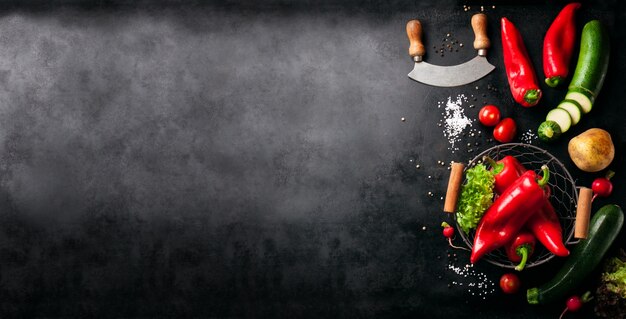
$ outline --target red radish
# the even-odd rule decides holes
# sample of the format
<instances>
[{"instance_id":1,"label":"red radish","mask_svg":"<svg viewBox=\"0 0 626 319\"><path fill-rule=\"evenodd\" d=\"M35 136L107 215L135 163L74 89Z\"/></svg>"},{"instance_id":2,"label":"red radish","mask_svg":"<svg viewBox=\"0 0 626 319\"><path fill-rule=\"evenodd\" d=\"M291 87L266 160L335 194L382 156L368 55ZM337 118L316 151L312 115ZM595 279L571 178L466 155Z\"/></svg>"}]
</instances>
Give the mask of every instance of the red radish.
<instances>
[{"instance_id":1,"label":"red radish","mask_svg":"<svg viewBox=\"0 0 626 319\"><path fill-rule=\"evenodd\" d=\"M592 184L592 189L594 193L593 199L598 196L603 197L607 197L611 195L613 188L613 186L610 180L615 174L615 172L609 170L605 177L596 178Z\"/></svg>"},{"instance_id":2,"label":"red radish","mask_svg":"<svg viewBox=\"0 0 626 319\"><path fill-rule=\"evenodd\" d=\"M444 220L441 225L443 228L443 234L448 240L449 246L456 249L467 250L469 251L469 249L461 247L456 246L452 243L452 239L454 235L455 231L455 229L446 222Z\"/></svg>"},{"instance_id":3,"label":"red radish","mask_svg":"<svg viewBox=\"0 0 626 319\"><path fill-rule=\"evenodd\" d=\"M580 297L576 296L571 296L566 302L566 306L568 311L575 312L582 308L583 304L583 303Z\"/></svg>"},{"instance_id":4,"label":"red radish","mask_svg":"<svg viewBox=\"0 0 626 319\"><path fill-rule=\"evenodd\" d=\"M500 286L503 292L507 294L512 294L516 293L519 289L521 285L521 282L519 278L516 274L512 273L507 273L503 275L502 276L500 280Z\"/></svg>"},{"instance_id":5,"label":"red radish","mask_svg":"<svg viewBox=\"0 0 626 319\"><path fill-rule=\"evenodd\" d=\"M588 291L587 291L580 297L576 295L573 296L567 299L566 303L566 307L558 319L562 319L566 312L570 311L571 312L575 312L581 309L584 303L585 303L589 301L594 298L590 296L592 294Z\"/></svg>"},{"instance_id":6,"label":"red radish","mask_svg":"<svg viewBox=\"0 0 626 319\"><path fill-rule=\"evenodd\" d=\"M447 238L452 238L454 235L454 228L452 227L444 227L443 231L443 235Z\"/></svg>"}]
</instances>

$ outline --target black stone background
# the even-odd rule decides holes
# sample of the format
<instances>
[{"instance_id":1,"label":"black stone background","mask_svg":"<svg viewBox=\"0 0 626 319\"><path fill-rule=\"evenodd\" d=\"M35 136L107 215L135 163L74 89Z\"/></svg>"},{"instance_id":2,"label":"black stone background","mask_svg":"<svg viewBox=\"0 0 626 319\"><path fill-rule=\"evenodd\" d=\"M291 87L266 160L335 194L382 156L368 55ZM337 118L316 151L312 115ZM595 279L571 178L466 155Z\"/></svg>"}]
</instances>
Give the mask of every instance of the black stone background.
<instances>
[{"instance_id":1,"label":"black stone background","mask_svg":"<svg viewBox=\"0 0 626 319\"><path fill-rule=\"evenodd\" d=\"M521 132L533 129L564 94L563 90L547 90L540 106L526 110L512 103L503 67L498 18L507 16L520 28L540 78L542 36L564 2L537 1L525 6L485 1L493 44L488 59L498 67L492 74L474 84L453 88L432 88L407 79L411 67L404 28L409 18L422 18L430 63L456 64L474 57L469 19L480 3L465 12L460 1L267 1L200 2L166 1L50 1L2 2L0 13L0 317L79 318L97 317L300 318L556 318L564 305L528 306L523 293L506 297L497 290L484 300L449 282L465 280L446 268L448 264L463 266L469 258L465 252L448 250L438 224L451 218L440 212L448 171L436 161L469 160L474 156L464 147L452 155L437 123L442 118L436 104L460 93L478 95L477 106L492 102L517 121ZM593 126L610 130L618 148L614 196L594 203L594 210L608 202L624 205L626 173L623 168L624 116L624 5L618 1L587 2L578 17L579 27L592 18L600 18L612 32L612 58L608 79L593 111L555 145L532 142L556 154L583 186L599 175L577 171L566 155L567 139ZM526 288L547 280L560 264L558 260L520 274ZM440 57L430 52L449 31L466 45L457 52ZM474 267L495 283L504 270L483 262ZM490 131L476 124L481 133L479 151L496 144L487 142ZM595 287L597 272L576 293ZM572 319L592 316L590 306ZM476 118L477 107L464 110Z\"/></svg>"}]
</instances>

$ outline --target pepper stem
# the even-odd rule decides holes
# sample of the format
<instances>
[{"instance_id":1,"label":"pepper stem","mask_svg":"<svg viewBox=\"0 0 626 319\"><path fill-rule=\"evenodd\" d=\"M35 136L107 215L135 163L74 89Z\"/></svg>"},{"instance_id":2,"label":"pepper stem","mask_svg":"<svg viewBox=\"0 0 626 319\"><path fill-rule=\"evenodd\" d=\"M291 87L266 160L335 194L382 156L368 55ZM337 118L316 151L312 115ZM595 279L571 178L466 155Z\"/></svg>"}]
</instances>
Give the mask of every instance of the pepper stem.
<instances>
[{"instance_id":1,"label":"pepper stem","mask_svg":"<svg viewBox=\"0 0 626 319\"><path fill-rule=\"evenodd\" d=\"M516 271L522 271L524 268L527 262L529 255L529 247L525 246L522 246L518 248L516 252L519 256L520 254L522 258L520 262L515 268Z\"/></svg>"},{"instance_id":2,"label":"pepper stem","mask_svg":"<svg viewBox=\"0 0 626 319\"><path fill-rule=\"evenodd\" d=\"M615 172L611 170L607 171L607 172L605 176L606 179L609 180L615 175Z\"/></svg>"},{"instance_id":3,"label":"pepper stem","mask_svg":"<svg viewBox=\"0 0 626 319\"><path fill-rule=\"evenodd\" d=\"M528 89L524 95L524 99L527 103L531 105L535 105L537 103L541 96L541 90L539 89L530 89L529 91Z\"/></svg>"},{"instance_id":4,"label":"pepper stem","mask_svg":"<svg viewBox=\"0 0 626 319\"><path fill-rule=\"evenodd\" d=\"M488 163L490 167L494 168L493 169L493 173L496 174L500 173L503 169L505 164L496 162L495 160L488 156L484 156L483 159L483 161Z\"/></svg>"},{"instance_id":5,"label":"pepper stem","mask_svg":"<svg viewBox=\"0 0 626 319\"><path fill-rule=\"evenodd\" d=\"M448 223L444 221L444 222L441 223L441 226L444 228L451 227Z\"/></svg>"},{"instance_id":6,"label":"pepper stem","mask_svg":"<svg viewBox=\"0 0 626 319\"><path fill-rule=\"evenodd\" d=\"M543 175L541 179L537 180L537 184L542 187L546 185L549 179L549 170L547 166L545 165L544 164L541 168Z\"/></svg>"},{"instance_id":7,"label":"pepper stem","mask_svg":"<svg viewBox=\"0 0 626 319\"><path fill-rule=\"evenodd\" d=\"M550 87L556 87L560 84L563 79L561 76L553 76L555 77L550 77L545 79L545 83Z\"/></svg>"}]
</instances>

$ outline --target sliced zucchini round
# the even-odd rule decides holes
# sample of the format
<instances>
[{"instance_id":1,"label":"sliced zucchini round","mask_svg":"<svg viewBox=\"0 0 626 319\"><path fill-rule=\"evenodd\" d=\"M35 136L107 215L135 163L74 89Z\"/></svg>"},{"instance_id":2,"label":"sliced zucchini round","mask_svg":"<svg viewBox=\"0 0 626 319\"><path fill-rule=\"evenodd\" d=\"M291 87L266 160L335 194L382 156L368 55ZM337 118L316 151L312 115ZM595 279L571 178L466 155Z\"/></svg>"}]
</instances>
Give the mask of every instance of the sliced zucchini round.
<instances>
[{"instance_id":1,"label":"sliced zucchini round","mask_svg":"<svg viewBox=\"0 0 626 319\"><path fill-rule=\"evenodd\" d=\"M547 122L548 121L553 121L557 123L561 129L561 132L564 133L568 131L571 126L572 122L572 119L568 111L565 110L560 108L555 108L548 113L546 117Z\"/></svg>"},{"instance_id":2,"label":"sliced zucchini round","mask_svg":"<svg viewBox=\"0 0 626 319\"><path fill-rule=\"evenodd\" d=\"M573 101L564 100L558 105L558 109L559 108L566 110L569 114L572 120L572 125L576 125L580 120L582 116L582 112L580 108L579 107L577 102Z\"/></svg>"},{"instance_id":3,"label":"sliced zucchini round","mask_svg":"<svg viewBox=\"0 0 626 319\"><path fill-rule=\"evenodd\" d=\"M592 99L590 98L586 95L580 92L574 92L570 91L566 94L565 99L570 100L576 101L581 107L584 114L586 114L590 112L592 108L593 104Z\"/></svg>"}]
</instances>

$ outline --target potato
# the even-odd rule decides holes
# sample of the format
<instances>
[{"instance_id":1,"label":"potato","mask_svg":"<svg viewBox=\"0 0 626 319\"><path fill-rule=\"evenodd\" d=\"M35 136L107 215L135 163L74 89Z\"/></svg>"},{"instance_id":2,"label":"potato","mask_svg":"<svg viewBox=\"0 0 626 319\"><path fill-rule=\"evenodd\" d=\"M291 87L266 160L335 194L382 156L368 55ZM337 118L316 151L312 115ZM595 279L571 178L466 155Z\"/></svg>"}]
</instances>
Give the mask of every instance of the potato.
<instances>
[{"instance_id":1,"label":"potato","mask_svg":"<svg viewBox=\"0 0 626 319\"><path fill-rule=\"evenodd\" d=\"M577 167L583 171L588 172L597 172L606 168L613 161L615 150L610 134L605 130L597 128L592 128L571 139L568 145L568 152L570 157Z\"/></svg>"}]
</instances>

